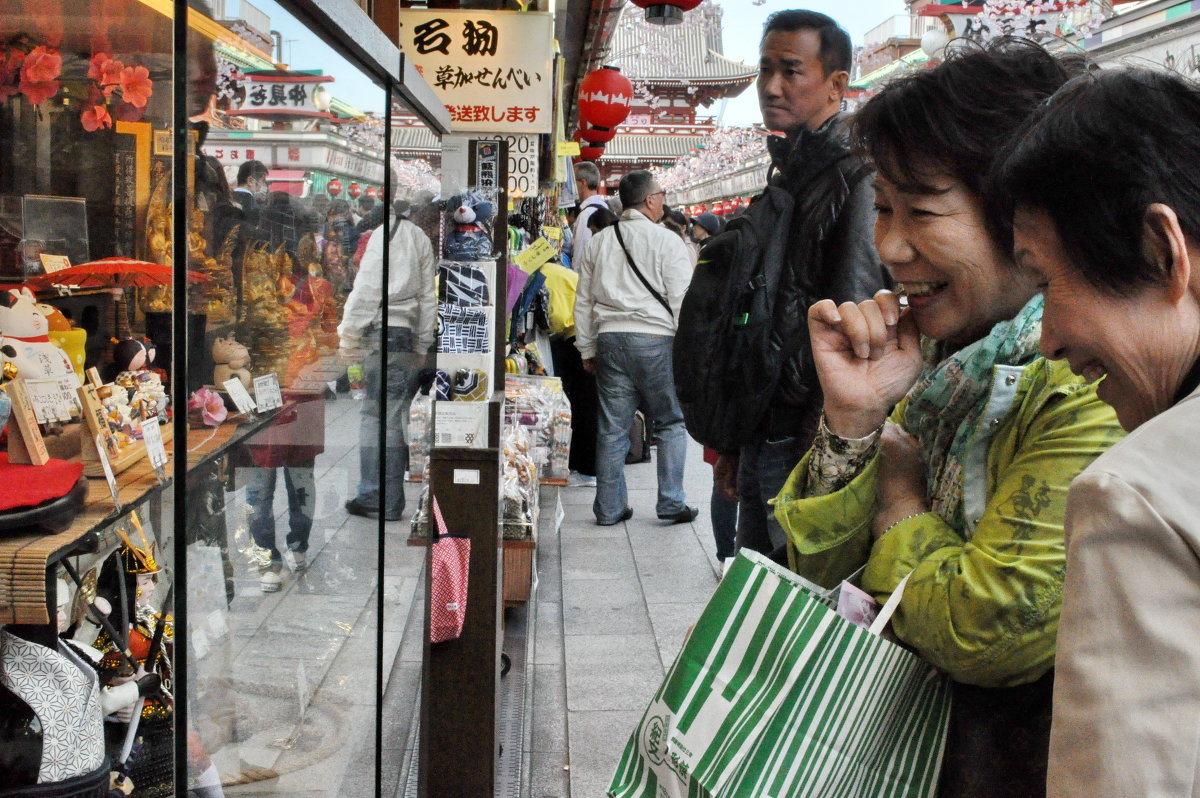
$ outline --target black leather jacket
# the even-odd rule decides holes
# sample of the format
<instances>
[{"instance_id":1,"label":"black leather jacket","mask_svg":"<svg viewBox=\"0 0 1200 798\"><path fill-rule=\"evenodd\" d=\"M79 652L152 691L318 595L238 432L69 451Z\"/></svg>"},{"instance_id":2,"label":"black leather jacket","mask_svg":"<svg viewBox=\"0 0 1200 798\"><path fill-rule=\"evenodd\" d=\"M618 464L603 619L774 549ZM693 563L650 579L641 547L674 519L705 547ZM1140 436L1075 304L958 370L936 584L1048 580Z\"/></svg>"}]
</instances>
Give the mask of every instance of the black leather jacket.
<instances>
[{"instance_id":1,"label":"black leather jacket","mask_svg":"<svg viewBox=\"0 0 1200 798\"><path fill-rule=\"evenodd\" d=\"M806 448L816 429L822 405L821 391L812 358L807 325L808 307L824 297L839 302L864 300L891 283L874 247L874 191L871 183L872 167L848 149L845 119L838 113L817 130L786 138L770 136L767 147L772 159L769 182L790 191L795 201L787 270L781 281L774 312L776 337L789 352L764 424L766 440L798 436Z\"/></svg>"}]
</instances>

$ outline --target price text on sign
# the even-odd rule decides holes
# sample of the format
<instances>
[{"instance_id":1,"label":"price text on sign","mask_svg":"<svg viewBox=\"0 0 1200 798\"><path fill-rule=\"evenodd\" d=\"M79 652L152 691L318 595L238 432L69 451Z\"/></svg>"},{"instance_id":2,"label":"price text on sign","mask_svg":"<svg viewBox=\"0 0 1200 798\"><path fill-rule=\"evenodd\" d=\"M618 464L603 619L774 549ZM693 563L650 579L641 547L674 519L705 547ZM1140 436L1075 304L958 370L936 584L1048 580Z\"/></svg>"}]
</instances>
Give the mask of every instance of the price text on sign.
<instances>
[{"instance_id":1,"label":"price text on sign","mask_svg":"<svg viewBox=\"0 0 1200 798\"><path fill-rule=\"evenodd\" d=\"M526 273L532 273L556 254L555 248L544 238L540 238L531 245L513 258L513 262Z\"/></svg>"},{"instance_id":2,"label":"price text on sign","mask_svg":"<svg viewBox=\"0 0 1200 798\"><path fill-rule=\"evenodd\" d=\"M538 185L538 136L522 134L509 134L502 137L508 144L508 187L510 195L523 196L536 192Z\"/></svg>"},{"instance_id":3,"label":"price text on sign","mask_svg":"<svg viewBox=\"0 0 1200 798\"><path fill-rule=\"evenodd\" d=\"M256 404L242 383L238 378L233 377L223 383L223 386L234 402L239 412L246 414L252 413L256 408Z\"/></svg>"},{"instance_id":4,"label":"price text on sign","mask_svg":"<svg viewBox=\"0 0 1200 798\"><path fill-rule=\"evenodd\" d=\"M168 458L162 437L160 426L156 420L151 419L144 422L142 428L142 433L148 459L152 467L157 470L164 468L168 462Z\"/></svg>"},{"instance_id":5,"label":"price text on sign","mask_svg":"<svg viewBox=\"0 0 1200 798\"><path fill-rule=\"evenodd\" d=\"M276 374L271 373L253 378L254 395L259 410L266 411L282 407L283 401L280 388Z\"/></svg>"}]
</instances>

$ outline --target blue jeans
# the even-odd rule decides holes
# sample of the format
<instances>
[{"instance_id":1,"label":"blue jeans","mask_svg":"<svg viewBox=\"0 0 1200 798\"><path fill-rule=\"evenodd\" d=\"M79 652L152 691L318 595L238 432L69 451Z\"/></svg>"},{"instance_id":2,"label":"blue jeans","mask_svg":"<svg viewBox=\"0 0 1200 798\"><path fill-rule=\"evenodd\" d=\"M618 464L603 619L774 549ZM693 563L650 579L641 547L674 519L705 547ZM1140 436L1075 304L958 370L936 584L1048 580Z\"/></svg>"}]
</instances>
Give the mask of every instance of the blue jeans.
<instances>
[{"instance_id":1,"label":"blue jeans","mask_svg":"<svg viewBox=\"0 0 1200 798\"><path fill-rule=\"evenodd\" d=\"M283 471L289 511L289 531L286 537L287 549L297 552L307 552L315 506L314 466L311 462L303 466L284 466ZM248 477L246 498L249 531L255 544L270 551L272 560L278 562L282 557L275 540L274 498L277 468L252 468Z\"/></svg>"},{"instance_id":2,"label":"blue jeans","mask_svg":"<svg viewBox=\"0 0 1200 798\"><path fill-rule=\"evenodd\" d=\"M799 438L790 437L777 440L750 443L741 448L738 475L738 489L740 497L737 531L738 547L744 547L786 562L786 533L775 519L773 509L766 502L776 497L806 450Z\"/></svg>"},{"instance_id":3,"label":"blue jeans","mask_svg":"<svg viewBox=\"0 0 1200 798\"><path fill-rule=\"evenodd\" d=\"M408 328L388 327L388 357L385 395L381 353L376 349L364 364L365 397L360 415L360 479L356 496L365 506L378 508L380 503L379 428L381 421L386 426L383 511L386 516L399 516L405 508L404 474L408 467L408 452L406 434L409 409L415 390L414 347L415 341L412 333Z\"/></svg>"},{"instance_id":4,"label":"blue jeans","mask_svg":"<svg viewBox=\"0 0 1200 798\"><path fill-rule=\"evenodd\" d=\"M687 440L683 417L675 392L672 368L673 336L638 333L602 333L597 337L596 378L599 403L596 463L597 491L592 510L600 523L615 523L629 502L624 474L625 457L629 448L629 431L638 405L644 402L655 422L658 439L657 458L658 495L655 512L660 515L676 514L686 507L683 477Z\"/></svg>"}]
</instances>

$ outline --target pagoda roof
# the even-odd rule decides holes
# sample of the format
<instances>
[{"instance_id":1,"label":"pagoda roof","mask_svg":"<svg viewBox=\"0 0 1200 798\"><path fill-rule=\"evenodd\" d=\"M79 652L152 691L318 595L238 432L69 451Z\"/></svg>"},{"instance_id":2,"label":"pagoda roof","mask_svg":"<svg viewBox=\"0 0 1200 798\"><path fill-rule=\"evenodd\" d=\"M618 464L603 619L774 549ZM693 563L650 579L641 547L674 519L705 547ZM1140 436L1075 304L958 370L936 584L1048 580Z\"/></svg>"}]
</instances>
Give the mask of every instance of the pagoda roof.
<instances>
[{"instance_id":1,"label":"pagoda roof","mask_svg":"<svg viewBox=\"0 0 1200 798\"><path fill-rule=\"evenodd\" d=\"M624 74L632 80L645 82L714 83L749 85L757 75L757 67L722 55L721 22L722 9L707 2L685 15L684 23L670 26L653 25L644 21L642 10L630 4L623 8L610 42L606 63L619 64Z\"/></svg>"},{"instance_id":2,"label":"pagoda roof","mask_svg":"<svg viewBox=\"0 0 1200 798\"><path fill-rule=\"evenodd\" d=\"M618 134L605 148L603 161L670 161L686 156L706 140L706 136L699 135L695 136L652 134Z\"/></svg>"}]
</instances>

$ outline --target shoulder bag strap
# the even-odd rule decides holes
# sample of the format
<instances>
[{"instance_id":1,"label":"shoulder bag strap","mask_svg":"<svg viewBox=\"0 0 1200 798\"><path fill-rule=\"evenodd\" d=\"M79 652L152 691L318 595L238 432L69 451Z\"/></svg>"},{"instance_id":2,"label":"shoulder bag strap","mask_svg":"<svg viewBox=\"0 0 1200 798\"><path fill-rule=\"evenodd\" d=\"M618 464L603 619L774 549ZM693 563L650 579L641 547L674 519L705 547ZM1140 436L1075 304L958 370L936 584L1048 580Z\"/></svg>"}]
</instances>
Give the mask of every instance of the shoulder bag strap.
<instances>
[{"instance_id":1,"label":"shoulder bag strap","mask_svg":"<svg viewBox=\"0 0 1200 798\"><path fill-rule=\"evenodd\" d=\"M647 280L638 268L632 258L626 246L620 231L618 222L613 225L618 241L625 255L627 262L635 274L643 285L664 308L674 320L674 314L668 302Z\"/></svg>"}]
</instances>

